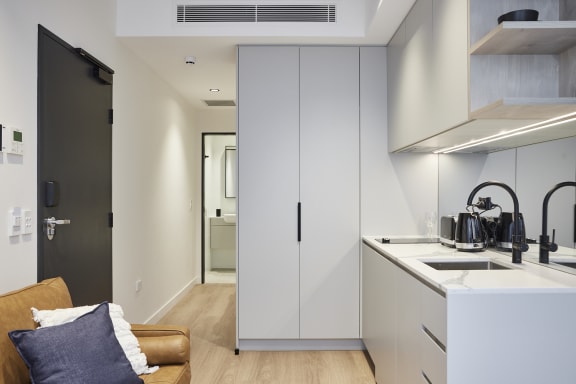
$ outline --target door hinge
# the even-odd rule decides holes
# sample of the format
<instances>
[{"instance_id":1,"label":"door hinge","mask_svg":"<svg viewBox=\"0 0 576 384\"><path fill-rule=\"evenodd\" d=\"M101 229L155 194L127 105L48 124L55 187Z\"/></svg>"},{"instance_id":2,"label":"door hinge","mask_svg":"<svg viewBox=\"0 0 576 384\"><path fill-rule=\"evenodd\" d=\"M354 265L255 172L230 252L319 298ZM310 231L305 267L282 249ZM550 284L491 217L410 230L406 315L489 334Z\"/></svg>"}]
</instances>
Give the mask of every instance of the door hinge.
<instances>
[{"instance_id":1,"label":"door hinge","mask_svg":"<svg viewBox=\"0 0 576 384\"><path fill-rule=\"evenodd\" d=\"M109 124L113 124L113 109L109 109L108 114L108 122Z\"/></svg>"},{"instance_id":2,"label":"door hinge","mask_svg":"<svg viewBox=\"0 0 576 384\"><path fill-rule=\"evenodd\" d=\"M108 215L108 224L110 228L113 228L113 212L110 212Z\"/></svg>"}]
</instances>

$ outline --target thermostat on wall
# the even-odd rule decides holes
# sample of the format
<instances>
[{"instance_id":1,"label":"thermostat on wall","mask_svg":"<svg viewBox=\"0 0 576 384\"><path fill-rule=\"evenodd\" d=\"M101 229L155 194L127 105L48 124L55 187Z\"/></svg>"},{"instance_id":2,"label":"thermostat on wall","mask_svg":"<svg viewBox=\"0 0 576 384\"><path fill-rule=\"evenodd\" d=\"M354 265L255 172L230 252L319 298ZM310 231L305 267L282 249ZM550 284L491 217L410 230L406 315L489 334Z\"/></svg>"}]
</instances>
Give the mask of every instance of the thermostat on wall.
<instances>
[{"instance_id":1,"label":"thermostat on wall","mask_svg":"<svg viewBox=\"0 0 576 384\"><path fill-rule=\"evenodd\" d=\"M2 151L9 154L22 155L24 154L23 147L23 135L21 130L16 129L2 126L2 139L0 145Z\"/></svg>"}]
</instances>

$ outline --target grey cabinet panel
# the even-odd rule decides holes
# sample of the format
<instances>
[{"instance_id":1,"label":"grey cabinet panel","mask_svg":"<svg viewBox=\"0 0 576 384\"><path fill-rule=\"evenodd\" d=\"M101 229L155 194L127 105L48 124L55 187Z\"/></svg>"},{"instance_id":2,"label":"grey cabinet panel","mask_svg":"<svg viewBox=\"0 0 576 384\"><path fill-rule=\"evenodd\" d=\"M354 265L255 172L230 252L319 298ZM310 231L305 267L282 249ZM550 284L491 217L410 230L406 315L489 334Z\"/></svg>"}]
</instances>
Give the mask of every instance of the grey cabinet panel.
<instances>
[{"instance_id":1,"label":"grey cabinet panel","mask_svg":"<svg viewBox=\"0 0 576 384\"><path fill-rule=\"evenodd\" d=\"M239 169L238 192L238 315L239 339L290 339L299 337L299 247L297 239L297 204L299 197L299 117L299 49L295 47L240 47L238 54L238 165Z\"/></svg>"},{"instance_id":2,"label":"grey cabinet panel","mask_svg":"<svg viewBox=\"0 0 576 384\"><path fill-rule=\"evenodd\" d=\"M359 222L360 218L359 185L359 47L301 47L300 66L300 190L303 232L300 258L301 338L359 338L359 261L360 243Z\"/></svg>"},{"instance_id":3,"label":"grey cabinet panel","mask_svg":"<svg viewBox=\"0 0 576 384\"><path fill-rule=\"evenodd\" d=\"M238 201L238 277L238 318L240 339L359 339L359 325L360 181L359 126L360 122L359 47L284 47L248 46L239 48L238 121L239 196ZM299 202L301 202L301 242L297 239Z\"/></svg>"}]
</instances>

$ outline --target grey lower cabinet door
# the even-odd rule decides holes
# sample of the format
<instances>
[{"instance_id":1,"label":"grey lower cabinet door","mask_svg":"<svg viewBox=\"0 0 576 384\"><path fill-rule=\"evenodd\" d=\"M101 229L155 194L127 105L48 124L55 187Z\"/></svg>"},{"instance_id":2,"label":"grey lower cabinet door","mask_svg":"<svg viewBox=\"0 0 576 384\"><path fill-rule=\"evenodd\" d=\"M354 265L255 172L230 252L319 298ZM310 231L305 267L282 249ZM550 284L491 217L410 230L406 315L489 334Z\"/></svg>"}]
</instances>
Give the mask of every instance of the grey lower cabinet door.
<instances>
[{"instance_id":1,"label":"grey lower cabinet door","mask_svg":"<svg viewBox=\"0 0 576 384\"><path fill-rule=\"evenodd\" d=\"M359 339L359 239L359 47L290 47L240 46L238 58L238 312L239 339Z\"/></svg>"}]
</instances>

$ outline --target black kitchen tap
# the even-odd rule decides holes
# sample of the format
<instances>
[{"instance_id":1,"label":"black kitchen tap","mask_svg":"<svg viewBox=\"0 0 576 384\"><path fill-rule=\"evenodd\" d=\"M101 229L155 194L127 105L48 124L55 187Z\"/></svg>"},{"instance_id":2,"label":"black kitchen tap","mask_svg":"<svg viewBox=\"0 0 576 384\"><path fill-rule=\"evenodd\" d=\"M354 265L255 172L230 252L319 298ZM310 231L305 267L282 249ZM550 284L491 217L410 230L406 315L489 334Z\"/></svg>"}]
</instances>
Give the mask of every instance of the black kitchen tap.
<instances>
[{"instance_id":1,"label":"black kitchen tap","mask_svg":"<svg viewBox=\"0 0 576 384\"><path fill-rule=\"evenodd\" d=\"M549 263L549 252L555 252L558 247L554 242L554 234L551 243L547 234L548 203L550 198L555 191L563 187L570 186L576 187L576 182L561 182L554 186L546 195L543 202L542 225L542 234L540 235L539 256L539 263Z\"/></svg>"},{"instance_id":2,"label":"black kitchen tap","mask_svg":"<svg viewBox=\"0 0 576 384\"><path fill-rule=\"evenodd\" d=\"M522 263L522 252L528 251L528 245L522 240L521 227L519 224L519 205L517 197L514 191L507 185L501 182L495 181L489 181L480 184L473 189L468 198L467 205L471 206L475 195L478 191L488 186L498 186L506 190L510 195L513 201L514 209L513 213L514 231L512 238L512 263Z\"/></svg>"}]
</instances>

